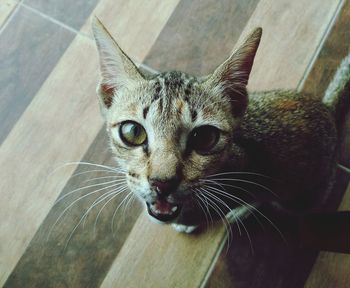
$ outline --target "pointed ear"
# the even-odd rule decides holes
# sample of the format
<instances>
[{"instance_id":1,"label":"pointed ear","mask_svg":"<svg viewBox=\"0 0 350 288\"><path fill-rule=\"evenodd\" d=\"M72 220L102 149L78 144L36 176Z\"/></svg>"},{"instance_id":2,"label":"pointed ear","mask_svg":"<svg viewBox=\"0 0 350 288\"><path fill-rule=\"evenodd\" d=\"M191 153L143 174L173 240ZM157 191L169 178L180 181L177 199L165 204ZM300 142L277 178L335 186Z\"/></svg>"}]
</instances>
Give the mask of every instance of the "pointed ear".
<instances>
[{"instance_id":1,"label":"pointed ear","mask_svg":"<svg viewBox=\"0 0 350 288\"><path fill-rule=\"evenodd\" d=\"M92 28L99 55L100 69L101 79L97 89L97 93L100 99L101 108L107 109L112 105L113 97L121 88L129 86L135 81L142 81L143 77L135 65L130 59L122 50L115 41L97 17L94 17L92 24Z\"/></svg>"},{"instance_id":2,"label":"pointed ear","mask_svg":"<svg viewBox=\"0 0 350 288\"><path fill-rule=\"evenodd\" d=\"M228 59L218 67L205 83L212 89L219 91L230 98L232 109L234 116L240 116L244 113L248 103L248 97L246 89L247 84L254 60L257 49L259 45L262 33L262 28L256 28L246 39L243 44L238 49L234 51Z\"/></svg>"}]
</instances>

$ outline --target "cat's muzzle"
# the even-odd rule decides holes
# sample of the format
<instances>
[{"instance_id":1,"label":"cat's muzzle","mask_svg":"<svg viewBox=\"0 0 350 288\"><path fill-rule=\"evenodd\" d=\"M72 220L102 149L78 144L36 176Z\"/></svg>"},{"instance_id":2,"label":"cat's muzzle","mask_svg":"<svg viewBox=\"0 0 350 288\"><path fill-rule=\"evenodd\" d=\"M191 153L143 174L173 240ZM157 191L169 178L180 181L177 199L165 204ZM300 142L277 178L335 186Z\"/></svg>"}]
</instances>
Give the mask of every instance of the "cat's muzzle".
<instances>
[{"instance_id":1,"label":"cat's muzzle","mask_svg":"<svg viewBox=\"0 0 350 288\"><path fill-rule=\"evenodd\" d=\"M148 203L146 202L149 215L155 218L159 221L164 222L169 222L177 218L181 211L182 206L180 204L176 204L170 203L165 200L157 199L156 201L152 203Z\"/></svg>"}]
</instances>

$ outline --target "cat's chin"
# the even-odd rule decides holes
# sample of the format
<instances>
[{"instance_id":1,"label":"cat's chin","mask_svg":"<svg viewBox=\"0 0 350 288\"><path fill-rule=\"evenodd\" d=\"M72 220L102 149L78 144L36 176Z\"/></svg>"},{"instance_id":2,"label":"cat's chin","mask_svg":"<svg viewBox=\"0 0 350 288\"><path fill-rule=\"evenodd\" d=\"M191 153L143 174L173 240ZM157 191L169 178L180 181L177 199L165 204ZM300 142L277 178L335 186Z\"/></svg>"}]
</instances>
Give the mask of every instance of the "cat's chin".
<instances>
[{"instance_id":1,"label":"cat's chin","mask_svg":"<svg viewBox=\"0 0 350 288\"><path fill-rule=\"evenodd\" d=\"M157 200L153 203L150 203L146 202L147 210L149 215L156 220L161 223L166 223L174 221L179 215L183 206L180 204L173 204L163 200Z\"/></svg>"}]
</instances>

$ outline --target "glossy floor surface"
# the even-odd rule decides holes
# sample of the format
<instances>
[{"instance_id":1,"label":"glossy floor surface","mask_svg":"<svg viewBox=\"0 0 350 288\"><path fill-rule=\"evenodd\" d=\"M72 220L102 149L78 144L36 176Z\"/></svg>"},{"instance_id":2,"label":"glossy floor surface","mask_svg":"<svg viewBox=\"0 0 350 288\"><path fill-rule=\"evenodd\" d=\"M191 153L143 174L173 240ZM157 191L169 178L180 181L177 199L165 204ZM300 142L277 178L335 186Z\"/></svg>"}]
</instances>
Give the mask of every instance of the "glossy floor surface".
<instances>
[{"instance_id":1,"label":"glossy floor surface","mask_svg":"<svg viewBox=\"0 0 350 288\"><path fill-rule=\"evenodd\" d=\"M108 198L99 203L94 202L108 184L110 171L101 166L94 166L85 163L114 166L114 161L109 151L104 127L99 112L95 91L98 74L97 56L90 31L90 15L97 15L116 38L122 47L143 69L163 71L169 69L183 70L196 75L207 75L228 55L237 41L257 26L263 26L264 33L249 85L250 90L259 90L281 88L305 91L312 97L321 97L341 60L350 52L350 0L294 0L226 0L222 1L154 0L149 1L97 0L56 1L52 0L1 0L0 7L0 285L6 287L130 287L195 287L200 285L210 287L350 287L350 255L318 251L299 246L295 239L295 226L277 215L269 215L289 241L287 246L271 225L263 223L264 230L251 218L246 222L252 245L244 233L241 237L233 225L233 238L228 249L224 249L218 258L214 257L219 250L222 231L193 239L188 243L170 229L154 227L141 214L142 206L129 198L119 197L105 205ZM349 174L339 169L329 210L350 210ZM340 163L350 167L350 115L348 115L343 134ZM171 250L157 249L156 245L165 245L167 238L174 242ZM57 203L63 195L75 191ZM152 250L148 252L144 243L148 243ZM160 260L167 264L157 267ZM148 258L139 259L143 255L152 255ZM161 253L167 251L167 260Z\"/></svg>"}]
</instances>

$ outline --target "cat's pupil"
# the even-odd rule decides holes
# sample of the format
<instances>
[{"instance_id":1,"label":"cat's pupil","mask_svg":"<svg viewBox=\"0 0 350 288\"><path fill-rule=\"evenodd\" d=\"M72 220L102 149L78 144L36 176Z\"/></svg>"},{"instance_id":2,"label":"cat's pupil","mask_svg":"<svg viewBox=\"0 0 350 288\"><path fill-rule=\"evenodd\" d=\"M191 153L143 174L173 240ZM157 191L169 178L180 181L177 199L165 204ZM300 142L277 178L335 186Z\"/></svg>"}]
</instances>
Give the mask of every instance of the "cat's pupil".
<instances>
[{"instance_id":1,"label":"cat's pupil","mask_svg":"<svg viewBox=\"0 0 350 288\"><path fill-rule=\"evenodd\" d=\"M121 125L120 132L120 136L121 138L126 144L136 146L134 145L139 145L143 144L146 140L147 139L147 135L144 128L139 124L135 122L125 122Z\"/></svg>"},{"instance_id":2,"label":"cat's pupil","mask_svg":"<svg viewBox=\"0 0 350 288\"><path fill-rule=\"evenodd\" d=\"M190 148L195 150L199 153L205 153L210 152L211 148L212 150L218 141L220 132L219 131L216 127L206 125L197 128L193 130L189 139L189 144Z\"/></svg>"}]
</instances>

